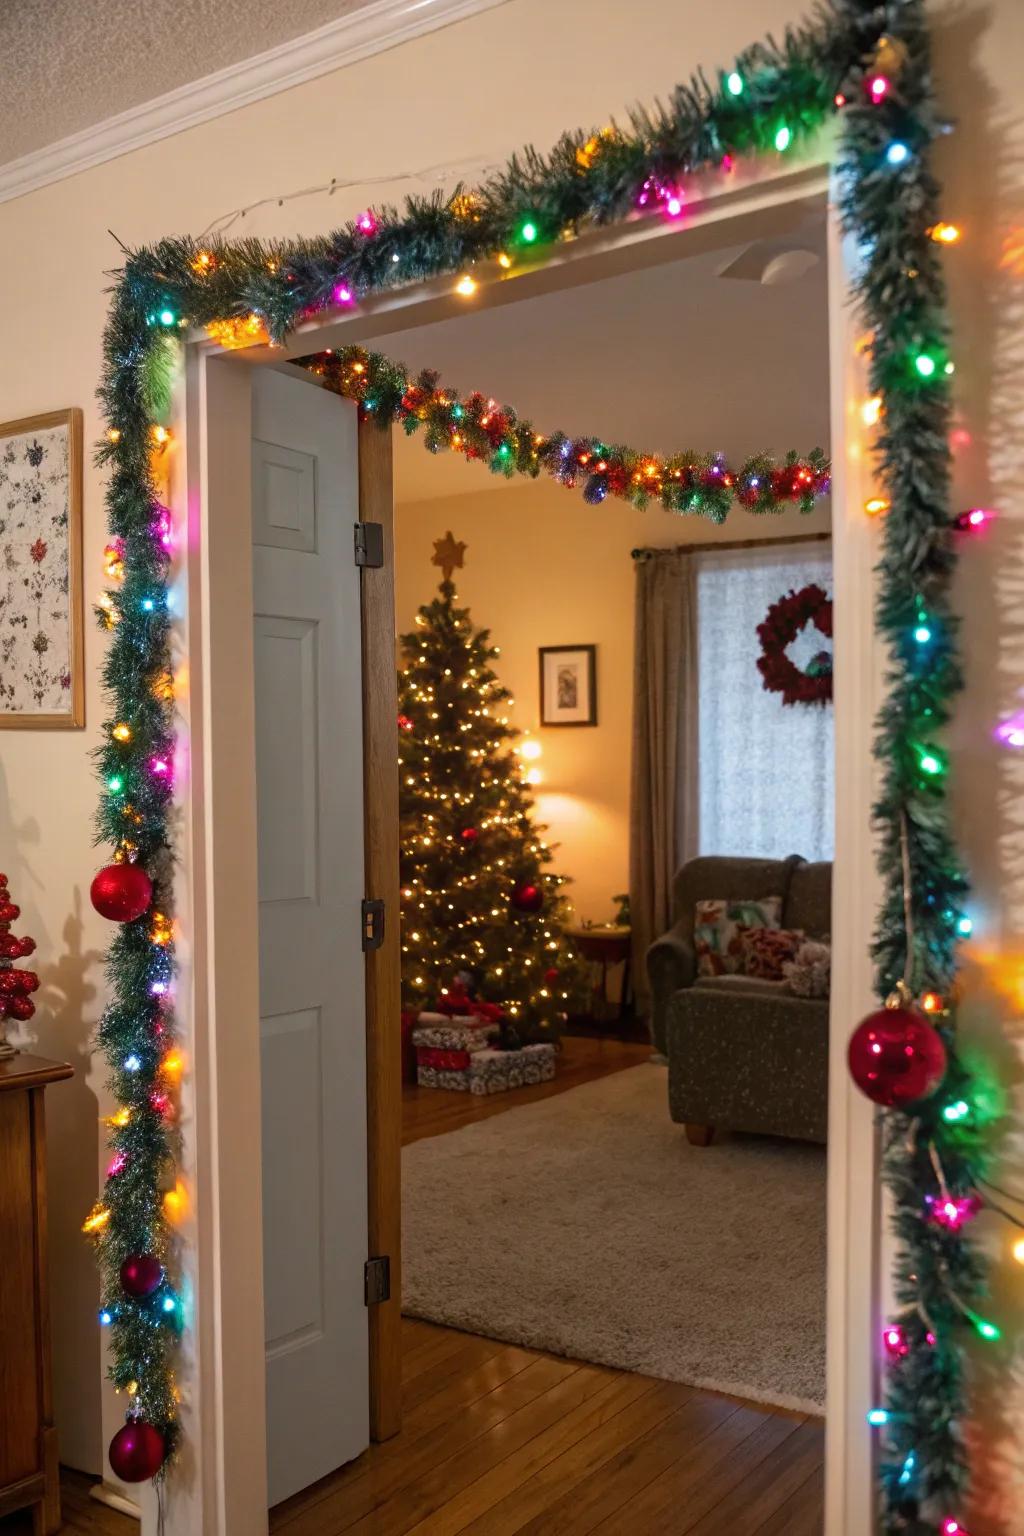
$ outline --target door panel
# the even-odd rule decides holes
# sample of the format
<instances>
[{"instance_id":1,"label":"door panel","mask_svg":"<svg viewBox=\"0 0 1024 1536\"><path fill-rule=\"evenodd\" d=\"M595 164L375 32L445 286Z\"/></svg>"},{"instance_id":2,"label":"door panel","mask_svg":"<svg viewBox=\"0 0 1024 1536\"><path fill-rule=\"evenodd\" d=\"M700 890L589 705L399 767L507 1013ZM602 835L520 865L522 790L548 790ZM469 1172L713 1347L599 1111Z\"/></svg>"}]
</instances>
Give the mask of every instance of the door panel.
<instances>
[{"instance_id":1,"label":"door panel","mask_svg":"<svg viewBox=\"0 0 1024 1536\"><path fill-rule=\"evenodd\" d=\"M265 1318L267 1346L268 1471L270 1503L277 1503L359 1454L368 1443L367 1316L363 1298L363 1268L367 1253L367 1182L364 958L359 934L363 887L363 826L360 594L351 533L359 512L356 414L341 401L299 379L257 369L253 384L253 545L258 815Z\"/></svg>"}]
</instances>

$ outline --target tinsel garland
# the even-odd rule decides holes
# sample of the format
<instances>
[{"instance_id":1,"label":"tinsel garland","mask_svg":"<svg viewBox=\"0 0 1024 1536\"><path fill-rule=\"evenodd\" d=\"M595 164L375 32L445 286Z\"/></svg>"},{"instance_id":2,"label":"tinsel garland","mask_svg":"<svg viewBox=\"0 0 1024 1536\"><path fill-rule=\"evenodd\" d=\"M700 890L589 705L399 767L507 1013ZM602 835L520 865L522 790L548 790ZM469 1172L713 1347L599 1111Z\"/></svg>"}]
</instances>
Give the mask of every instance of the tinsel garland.
<instances>
[{"instance_id":1,"label":"tinsel garland","mask_svg":"<svg viewBox=\"0 0 1024 1536\"><path fill-rule=\"evenodd\" d=\"M584 500L597 506L609 493L643 509L654 499L670 512L701 515L721 524L734 502L756 513L778 513L791 504L808 513L830 486L830 465L821 450L813 450L805 460L792 451L781 465L764 454L748 459L739 470L731 469L720 455L683 452L667 458L605 443L593 437L570 438L561 432L541 434L512 408L476 392L464 398L449 387L441 388L439 374L427 369L412 379L402 365L357 346L347 346L302 361L333 391L358 403L362 412L386 430L398 423L409 436L422 429L426 448L434 453L450 450L486 464L492 472L510 478L517 474L535 478L544 473L570 489L582 484Z\"/></svg>"},{"instance_id":2,"label":"tinsel garland","mask_svg":"<svg viewBox=\"0 0 1024 1536\"><path fill-rule=\"evenodd\" d=\"M951 1056L944 1092L912 1114L887 1115L885 1174L896 1206L898 1319L885 1334L890 1359L881 1501L886 1532L930 1536L956 1530L967 1483L962 1335L973 1324L990 1337L973 1307L985 1285L981 1258L958 1222L933 1219L943 1201L969 1215L985 1167L984 1137L970 1081L955 1048L952 994L965 888L949 826L941 734L961 680L950 592L956 546L950 531L948 329L938 247L928 235L941 214L928 150L943 126L935 111L922 0L836 0L810 23L745 50L728 73L695 75L663 105L599 132L566 132L547 156L525 149L479 189L409 199L403 209L380 208L319 239L292 243L175 239L127 255L106 328L102 400L110 429L99 460L109 466L110 564L124 576L100 606L113 638L104 673L111 708L100 762L104 783L98 830L120 858L138 861L155 880L155 912L123 927L109 954L112 1001L100 1029L119 1109L113 1120L115 1154L101 1206L87 1224L98 1235L115 1383L134 1390L136 1410L174 1439L176 1416L172 1367L178 1315L123 1296L118 1265L130 1252L151 1251L172 1264L174 1196L173 1102L167 1060L172 1051L169 777L153 773L154 761L170 763L173 744L167 588L167 526L159 498L159 455L166 438L169 370L179 329L199 324L226 342L280 338L303 319L406 283L451 273L472 285L474 263L513 266L551 242L637 214L678 217L694 172L727 171L738 154L786 155L841 107L842 214L864 253L858 298L871 333L871 379L880 404L879 473L888 503L876 623L889 649L888 691L875 743L884 778L875 814L885 892L874 946L881 997L908 975L913 994L928 999ZM451 428L428 377L412 384L431 395L423 426L439 438ZM418 412L401 407L411 382L395 369L389 411L419 424ZM506 410L505 442L518 465L529 449ZM472 406L473 446L483 455L491 445L479 406ZM702 497L712 461L694 461Z\"/></svg>"}]
</instances>

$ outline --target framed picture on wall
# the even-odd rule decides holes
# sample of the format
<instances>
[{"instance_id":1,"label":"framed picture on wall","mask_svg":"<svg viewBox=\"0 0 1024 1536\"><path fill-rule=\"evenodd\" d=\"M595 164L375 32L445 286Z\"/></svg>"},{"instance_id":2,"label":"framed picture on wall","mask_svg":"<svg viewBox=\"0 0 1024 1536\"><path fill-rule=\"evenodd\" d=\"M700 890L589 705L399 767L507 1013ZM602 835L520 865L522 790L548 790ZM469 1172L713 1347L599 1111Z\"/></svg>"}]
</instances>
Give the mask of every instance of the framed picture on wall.
<instances>
[{"instance_id":1,"label":"framed picture on wall","mask_svg":"<svg viewBox=\"0 0 1024 1536\"><path fill-rule=\"evenodd\" d=\"M592 726L597 724L596 645L540 647L540 722L542 727L561 726Z\"/></svg>"},{"instance_id":2,"label":"framed picture on wall","mask_svg":"<svg viewBox=\"0 0 1024 1536\"><path fill-rule=\"evenodd\" d=\"M82 547L82 412L71 408L0 425L0 729L75 729L84 726Z\"/></svg>"}]
</instances>

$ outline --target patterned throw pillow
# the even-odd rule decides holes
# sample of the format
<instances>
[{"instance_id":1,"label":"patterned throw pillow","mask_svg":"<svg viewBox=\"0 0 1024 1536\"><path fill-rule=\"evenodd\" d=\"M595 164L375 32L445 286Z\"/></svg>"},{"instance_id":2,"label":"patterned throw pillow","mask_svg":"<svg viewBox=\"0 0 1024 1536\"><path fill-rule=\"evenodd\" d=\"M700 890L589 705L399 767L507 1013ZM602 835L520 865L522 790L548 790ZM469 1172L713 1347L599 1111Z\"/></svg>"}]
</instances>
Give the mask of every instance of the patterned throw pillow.
<instances>
[{"instance_id":1,"label":"patterned throw pillow","mask_svg":"<svg viewBox=\"0 0 1024 1536\"><path fill-rule=\"evenodd\" d=\"M772 896L755 900L721 899L698 901L696 905L694 939L698 976L715 976L740 973L743 968L742 935L751 928L778 929L782 904L782 896Z\"/></svg>"},{"instance_id":2,"label":"patterned throw pillow","mask_svg":"<svg viewBox=\"0 0 1024 1536\"><path fill-rule=\"evenodd\" d=\"M784 964L783 971L790 991L799 996L814 998L827 998L830 993L830 968L831 954L830 943L808 940L800 946L792 960Z\"/></svg>"},{"instance_id":3,"label":"patterned throw pillow","mask_svg":"<svg viewBox=\"0 0 1024 1536\"><path fill-rule=\"evenodd\" d=\"M803 932L773 928L760 927L747 930L742 937L743 969L745 976L780 982L784 980L784 964L792 962L805 936Z\"/></svg>"}]
</instances>

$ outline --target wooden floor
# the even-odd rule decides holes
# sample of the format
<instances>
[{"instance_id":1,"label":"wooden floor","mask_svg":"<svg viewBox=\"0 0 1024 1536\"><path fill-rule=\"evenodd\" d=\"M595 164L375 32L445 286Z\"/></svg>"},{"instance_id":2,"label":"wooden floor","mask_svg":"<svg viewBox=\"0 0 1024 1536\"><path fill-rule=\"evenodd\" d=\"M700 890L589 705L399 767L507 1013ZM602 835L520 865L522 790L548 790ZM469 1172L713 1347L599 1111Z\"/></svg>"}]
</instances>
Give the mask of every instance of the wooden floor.
<instances>
[{"instance_id":1,"label":"wooden floor","mask_svg":"<svg viewBox=\"0 0 1024 1536\"><path fill-rule=\"evenodd\" d=\"M577 1362L408 1319L403 1322L404 1427L400 1435L271 1511L270 1531L287 1536L514 1536L820 1536L823 1528L823 1423L687 1387ZM629 1043L572 1038L568 1040L556 1082L489 1098L406 1087L404 1140L441 1133L644 1061L650 1048ZM66 1530L108 1536L137 1536L137 1524L88 1501L88 1479L65 1473ZM0 1522L2 1536L31 1527Z\"/></svg>"}]
</instances>

